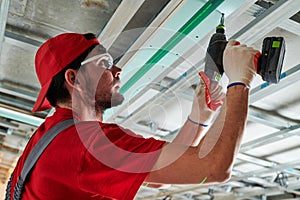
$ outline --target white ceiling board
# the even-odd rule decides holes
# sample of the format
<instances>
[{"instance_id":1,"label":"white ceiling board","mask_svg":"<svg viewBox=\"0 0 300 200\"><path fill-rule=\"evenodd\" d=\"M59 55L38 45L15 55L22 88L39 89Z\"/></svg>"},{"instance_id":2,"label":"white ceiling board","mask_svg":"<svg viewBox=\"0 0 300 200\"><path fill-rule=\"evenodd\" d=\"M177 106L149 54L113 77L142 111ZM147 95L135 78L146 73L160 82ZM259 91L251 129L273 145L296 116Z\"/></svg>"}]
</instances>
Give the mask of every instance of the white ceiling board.
<instances>
[{"instance_id":1,"label":"white ceiling board","mask_svg":"<svg viewBox=\"0 0 300 200\"><path fill-rule=\"evenodd\" d=\"M294 91L299 91L299 81L295 84L291 85L284 88L279 91L269 95L254 103L253 105L260 108L267 110L276 112L281 115L287 118L287 119L296 120L300 121L300 94Z\"/></svg>"},{"instance_id":2,"label":"white ceiling board","mask_svg":"<svg viewBox=\"0 0 300 200\"><path fill-rule=\"evenodd\" d=\"M253 140L262 137L272 133L279 130L276 129L262 124L249 122L248 121L247 126L242 142L245 143L249 142Z\"/></svg>"},{"instance_id":3,"label":"white ceiling board","mask_svg":"<svg viewBox=\"0 0 300 200\"><path fill-rule=\"evenodd\" d=\"M162 127L168 130L174 131L180 128L186 120L188 115L190 112L192 104L191 102L184 99L180 98L175 94L176 96L172 99L171 99L163 105L163 110L166 115L161 117L160 113L161 109L156 109L152 114L152 115L155 120L160 122L161 126Z\"/></svg>"},{"instance_id":4,"label":"white ceiling board","mask_svg":"<svg viewBox=\"0 0 300 200\"><path fill-rule=\"evenodd\" d=\"M300 136L292 138L291 139L290 141L287 141L291 143L287 144L290 146L291 150L286 151L281 153L277 153L269 156L267 156L267 159L271 161L275 161L279 163L283 163L295 161L295 160L299 159L300 151L299 145L300 143ZM292 140L293 138L294 140L293 142ZM296 143L298 144L295 144Z\"/></svg>"},{"instance_id":5,"label":"white ceiling board","mask_svg":"<svg viewBox=\"0 0 300 200\"><path fill-rule=\"evenodd\" d=\"M277 154L282 151L289 150L287 149L298 147L300 143L300 137L298 136L294 136L272 143L266 144L260 147L257 147L251 150L246 151L247 154L258 157L262 157L274 154L276 153ZM277 162L283 163L291 159L288 157L286 157L280 160L277 160ZM295 160L295 159L296 158L292 159Z\"/></svg>"},{"instance_id":6,"label":"white ceiling board","mask_svg":"<svg viewBox=\"0 0 300 200\"><path fill-rule=\"evenodd\" d=\"M130 103L131 99L130 97L127 102L127 99L126 102L122 104L127 108L118 115L122 117L126 117L128 116L132 113L138 109L145 103L149 101L156 95L159 93L157 90L150 89L146 92L136 100L133 101L135 102L131 102ZM111 109L114 110L114 109L115 108Z\"/></svg>"},{"instance_id":7,"label":"white ceiling board","mask_svg":"<svg viewBox=\"0 0 300 200\"><path fill-rule=\"evenodd\" d=\"M191 108L192 103L189 101L178 97L175 92L172 97L170 96L164 104L157 104L155 103L150 106L144 111L142 116L137 120L139 121L144 120L146 121L151 119L152 121L157 123L160 128L172 131L174 131L181 127L182 125L186 120ZM130 118L126 123L122 124L125 126L134 127L134 125L131 120Z\"/></svg>"}]
</instances>

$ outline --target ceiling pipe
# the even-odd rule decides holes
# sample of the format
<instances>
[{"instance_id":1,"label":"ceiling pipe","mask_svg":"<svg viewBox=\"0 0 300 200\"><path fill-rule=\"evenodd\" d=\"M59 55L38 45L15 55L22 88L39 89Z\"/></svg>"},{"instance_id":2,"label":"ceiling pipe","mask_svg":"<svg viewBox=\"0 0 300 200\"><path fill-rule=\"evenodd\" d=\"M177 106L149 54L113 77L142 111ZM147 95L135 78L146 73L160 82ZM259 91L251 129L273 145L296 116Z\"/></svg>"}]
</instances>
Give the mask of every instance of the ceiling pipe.
<instances>
[{"instance_id":1,"label":"ceiling pipe","mask_svg":"<svg viewBox=\"0 0 300 200\"><path fill-rule=\"evenodd\" d=\"M15 111L0 107L0 116L10 119L11 119L28 124L36 126L39 126L44 120L44 119L29 115Z\"/></svg>"}]
</instances>

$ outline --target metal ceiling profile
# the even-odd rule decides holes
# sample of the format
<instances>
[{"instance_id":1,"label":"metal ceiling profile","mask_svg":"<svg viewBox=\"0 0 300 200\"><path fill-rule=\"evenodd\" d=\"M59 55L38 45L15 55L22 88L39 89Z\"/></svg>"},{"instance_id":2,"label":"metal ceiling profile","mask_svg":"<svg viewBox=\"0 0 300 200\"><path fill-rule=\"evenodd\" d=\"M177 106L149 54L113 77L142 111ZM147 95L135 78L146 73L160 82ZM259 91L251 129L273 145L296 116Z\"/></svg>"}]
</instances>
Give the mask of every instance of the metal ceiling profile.
<instances>
[{"instance_id":1,"label":"metal ceiling profile","mask_svg":"<svg viewBox=\"0 0 300 200\"><path fill-rule=\"evenodd\" d=\"M171 51L171 49L175 46L187 35L197 26L213 11L225 0L210 0L205 4L191 17L189 21L182 26L161 48L134 74L121 88L120 93L124 93L143 76L160 60L167 54Z\"/></svg>"},{"instance_id":2,"label":"metal ceiling profile","mask_svg":"<svg viewBox=\"0 0 300 200\"><path fill-rule=\"evenodd\" d=\"M238 38L241 42L247 41L248 44L253 44L257 39L255 38L262 38L266 33L268 31L273 29L282 23L282 19L287 19L291 17L291 16L299 11L299 3L298 1L286 0L280 0L277 2L272 6L266 10L252 21L241 29L241 30L232 36L231 38Z\"/></svg>"}]
</instances>

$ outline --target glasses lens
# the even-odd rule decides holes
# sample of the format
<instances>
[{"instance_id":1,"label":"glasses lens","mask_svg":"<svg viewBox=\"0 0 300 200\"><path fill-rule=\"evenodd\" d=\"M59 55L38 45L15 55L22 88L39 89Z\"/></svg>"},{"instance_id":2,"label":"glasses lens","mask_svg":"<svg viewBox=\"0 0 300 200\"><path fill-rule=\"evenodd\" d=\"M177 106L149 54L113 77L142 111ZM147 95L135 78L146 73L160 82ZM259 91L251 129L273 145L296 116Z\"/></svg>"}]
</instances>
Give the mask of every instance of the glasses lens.
<instances>
[{"instance_id":1,"label":"glasses lens","mask_svg":"<svg viewBox=\"0 0 300 200\"><path fill-rule=\"evenodd\" d=\"M113 60L112 60L111 56L106 56L106 55L102 57L101 57L96 61L96 65L100 67L103 67L107 69L111 69L113 64Z\"/></svg>"},{"instance_id":2,"label":"glasses lens","mask_svg":"<svg viewBox=\"0 0 300 200\"><path fill-rule=\"evenodd\" d=\"M86 63L94 62L97 66L102 67L107 69L111 69L113 64L113 59L110 54L106 53L104 54L102 54L94 56L90 58L89 58L81 63L81 65L88 64Z\"/></svg>"}]
</instances>

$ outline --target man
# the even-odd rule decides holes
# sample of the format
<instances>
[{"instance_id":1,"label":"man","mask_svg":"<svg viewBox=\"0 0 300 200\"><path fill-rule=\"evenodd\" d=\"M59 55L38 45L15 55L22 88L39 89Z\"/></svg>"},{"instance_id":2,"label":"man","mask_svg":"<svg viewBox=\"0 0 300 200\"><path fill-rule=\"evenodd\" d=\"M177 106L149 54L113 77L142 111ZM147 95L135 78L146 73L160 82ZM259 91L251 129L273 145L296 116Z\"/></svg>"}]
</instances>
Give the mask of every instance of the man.
<instances>
[{"instance_id":1,"label":"man","mask_svg":"<svg viewBox=\"0 0 300 200\"><path fill-rule=\"evenodd\" d=\"M30 140L18 162L12 176L12 189L9 190L11 199L13 195L15 186L26 159L33 148L46 132L59 123L67 119L75 119L77 123L60 132L53 140L39 158L27 178L22 193L22 199L73 199L133 199L142 182L166 184L200 183L203 179L208 183L216 183L228 180L234 159L238 151L244 130L248 106L249 87L255 74L254 58L259 52L244 45L239 45L237 41L230 41L224 53L224 69L229 81L225 102L218 117L204 136L203 134L213 113L204 102L209 101L217 108L222 104L223 97L219 87L209 93L205 86L209 83L205 74L201 72L201 83L196 90L191 113L174 141L169 143L151 138L145 139L115 124L102 123L102 116L105 109L121 104L125 98L119 93L120 83L119 76L121 69L112 65L112 59L106 50L92 34L65 33L50 39L41 46L36 55L35 63L37 75L41 84L41 90L32 112L44 110L52 106L56 108L56 112L45 120Z\"/></svg>"}]
</instances>

